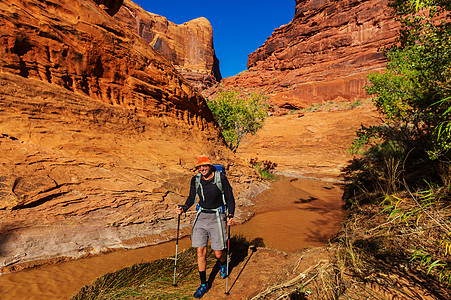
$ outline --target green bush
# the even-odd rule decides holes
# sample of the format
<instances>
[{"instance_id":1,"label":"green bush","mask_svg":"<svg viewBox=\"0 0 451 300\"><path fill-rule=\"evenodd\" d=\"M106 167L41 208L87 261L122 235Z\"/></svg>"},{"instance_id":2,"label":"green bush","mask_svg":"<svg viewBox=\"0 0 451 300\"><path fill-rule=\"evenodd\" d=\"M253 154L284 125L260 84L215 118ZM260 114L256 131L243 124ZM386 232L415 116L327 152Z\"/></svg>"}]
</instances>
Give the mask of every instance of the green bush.
<instances>
[{"instance_id":1,"label":"green bush","mask_svg":"<svg viewBox=\"0 0 451 300\"><path fill-rule=\"evenodd\" d=\"M369 95L376 95L373 99L374 104L384 116L386 122L379 126L362 127L358 133L358 138L354 143L354 149L358 149L363 145L376 141L396 140L407 152L414 148L427 154L431 159L448 158L450 147L450 138L451 126L450 122L451 72L451 23L445 18L440 17L442 13L447 12L450 8L450 1L390 1L397 13L402 26L398 43L384 50L388 60L386 71L369 75L370 85L365 88ZM415 9L428 8L419 12Z\"/></svg>"},{"instance_id":2,"label":"green bush","mask_svg":"<svg viewBox=\"0 0 451 300\"><path fill-rule=\"evenodd\" d=\"M271 173L277 166L277 163L274 163L268 160L263 161L259 161L258 158L254 158L250 160L251 165L255 168L261 177L262 179L271 180L277 180L278 176Z\"/></svg>"},{"instance_id":3,"label":"green bush","mask_svg":"<svg viewBox=\"0 0 451 300\"><path fill-rule=\"evenodd\" d=\"M235 153L243 137L247 134L254 134L262 127L267 116L268 106L265 102L266 97L262 94L256 93L246 95L235 91L230 90L226 91L220 91L215 100L207 100L207 103L215 118L227 142L230 149Z\"/></svg>"}]
</instances>

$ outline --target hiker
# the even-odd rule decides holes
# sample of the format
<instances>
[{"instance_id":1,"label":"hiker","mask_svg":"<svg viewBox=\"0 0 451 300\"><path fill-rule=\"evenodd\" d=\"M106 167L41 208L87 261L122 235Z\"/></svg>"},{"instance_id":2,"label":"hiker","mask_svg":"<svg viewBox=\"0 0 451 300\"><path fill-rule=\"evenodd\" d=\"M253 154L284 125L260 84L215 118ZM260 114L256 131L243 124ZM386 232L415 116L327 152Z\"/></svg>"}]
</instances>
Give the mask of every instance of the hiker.
<instances>
[{"instance_id":1,"label":"hiker","mask_svg":"<svg viewBox=\"0 0 451 300\"><path fill-rule=\"evenodd\" d=\"M232 188L224 173L218 171L207 156L200 156L197 161L196 168L198 172L191 180L190 190L189 195L184 205L177 206L176 213L179 214L185 212L195 203L196 197L199 199L197 206L197 214L192 226L192 247L197 248L197 260L201 284L194 294L194 298L200 298L205 294L209 287L206 277L206 259L208 238L210 241L211 246L220 265L220 276L225 279L228 276L226 244L228 239L226 227L233 225L233 217L235 210L235 200L233 195Z\"/></svg>"}]
</instances>

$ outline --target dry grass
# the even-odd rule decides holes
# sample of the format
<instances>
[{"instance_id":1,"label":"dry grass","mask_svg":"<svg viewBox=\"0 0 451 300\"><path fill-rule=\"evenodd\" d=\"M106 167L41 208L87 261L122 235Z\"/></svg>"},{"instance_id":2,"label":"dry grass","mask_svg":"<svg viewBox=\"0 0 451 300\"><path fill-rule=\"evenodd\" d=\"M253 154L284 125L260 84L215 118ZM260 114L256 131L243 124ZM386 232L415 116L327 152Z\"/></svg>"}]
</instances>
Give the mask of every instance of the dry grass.
<instances>
[{"instance_id":1,"label":"dry grass","mask_svg":"<svg viewBox=\"0 0 451 300\"><path fill-rule=\"evenodd\" d=\"M413 191L402 177L401 164L393 159L385 159L378 180L376 175L371 185L361 184L366 181L357 182L362 186L354 186L358 192L350 195L354 197L348 204L348 216L341 230L330 244L330 251L334 254L326 268L318 268L316 277L306 285L303 281L298 282L300 288L292 293L293 297L300 295L306 299L451 299L451 191L450 187L451 177L450 164L443 164L440 170L441 184L424 184ZM369 172L365 174L375 175Z\"/></svg>"},{"instance_id":2,"label":"dry grass","mask_svg":"<svg viewBox=\"0 0 451 300\"><path fill-rule=\"evenodd\" d=\"M451 299L451 292L449 288L451 281L451 260L445 249L448 242L451 213L450 198L446 188L432 189L427 191L420 191L416 193L406 192L396 194L384 199L380 204L370 204L364 205L351 212L342 230L336 238L332 246L336 251L336 258L333 264L339 275L338 281L334 281L334 273L329 272L328 280L323 280L325 287L319 289L318 296L322 290L329 290L334 287L338 290L344 290L340 297L323 295L315 299L390 299L397 297L404 299Z\"/></svg>"}]
</instances>

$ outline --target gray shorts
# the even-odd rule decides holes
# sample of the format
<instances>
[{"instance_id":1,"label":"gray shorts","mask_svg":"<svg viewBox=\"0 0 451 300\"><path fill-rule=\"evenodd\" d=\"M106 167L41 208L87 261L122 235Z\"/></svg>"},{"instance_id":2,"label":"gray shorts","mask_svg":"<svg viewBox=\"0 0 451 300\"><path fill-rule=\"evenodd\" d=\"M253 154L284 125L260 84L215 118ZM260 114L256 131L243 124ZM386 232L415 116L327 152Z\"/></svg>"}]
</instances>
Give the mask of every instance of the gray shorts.
<instances>
[{"instance_id":1,"label":"gray shorts","mask_svg":"<svg viewBox=\"0 0 451 300\"><path fill-rule=\"evenodd\" d=\"M221 240L218 221L216 213L205 213L201 212L192 230L192 247L196 248L201 247L206 247L209 239L210 239L211 248L214 250L222 250L226 248L227 236L226 218L225 214L220 214L220 218L222 226L222 230L224 245Z\"/></svg>"}]
</instances>

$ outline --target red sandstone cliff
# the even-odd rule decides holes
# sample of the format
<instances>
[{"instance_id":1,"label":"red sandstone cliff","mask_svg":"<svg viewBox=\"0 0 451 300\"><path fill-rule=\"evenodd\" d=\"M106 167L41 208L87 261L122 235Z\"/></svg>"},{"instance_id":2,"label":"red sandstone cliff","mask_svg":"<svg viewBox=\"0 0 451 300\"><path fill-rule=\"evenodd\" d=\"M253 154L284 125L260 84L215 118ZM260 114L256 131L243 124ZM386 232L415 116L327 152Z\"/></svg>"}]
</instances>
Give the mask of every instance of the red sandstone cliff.
<instances>
[{"instance_id":1,"label":"red sandstone cliff","mask_svg":"<svg viewBox=\"0 0 451 300\"><path fill-rule=\"evenodd\" d=\"M219 69L219 62L215 55L213 43L213 32L210 22L205 18L199 18L180 25L175 24L169 21L164 17L145 11L139 6L129 0L125 0L124 4L115 16L115 18L140 36L169 61L173 63L177 70L194 86L202 90L211 86L221 80L221 75Z\"/></svg>"},{"instance_id":2,"label":"red sandstone cliff","mask_svg":"<svg viewBox=\"0 0 451 300\"><path fill-rule=\"evenodd\" d=\"M12 3L1 3L0 71L13 73L28 78L37 78L43 81L58 85L75 92L87 95L108 104L124 106L135 111L149 115L184 115L187 122L194 122L204 127L213 120L204 100L178 73L174 67L144 42L123 27L91 1L73 1L59 0L42 2L36 1L17 0Z\"/></svg>"},{"instance_id":3,"label":"red sandstone cliff","mask_svg":"<svg viewBox=\"0 0 451 300\"><path fill-rule=\"evenodd\" d=\"M228 173L238 194L242 188L238 183L248 180L249 172L225 146L204 99L170 63L143 40L123 26L110 15L121 1L97 1L99 5L89 0L12 0L0 3L0 174L0 272L33 265L39 260L82 256L111 248L134 247L172 238L176 224L173 207L185 199L196 155L205 154L229 167ZM183 227L188 226L189 218L184 219Z\"/></svg>"},{"instance_id":4,"label":"red sandstone cliff","mask_svg":"<svg viewBox=\"0 0 451 300\"><path fill-rule=\"evenodd\" d=\"M394 20L387 5L388 0L297 0L295 14L292 22L275 30L272 36L248 58L248 70L230 78L226 78L222 83L226 88L241 87L256 90L261 90L271 96L271 101L277 106L291 109L306 107L312 103L333 100L352 100L367 97L362 87L368 83L366 74L384 69L385 63L383 53L377 52L379 48L394 42L398 27ZM215 89L211 89L206 95L213 93Z\"/></svg>"}]
</instances>

